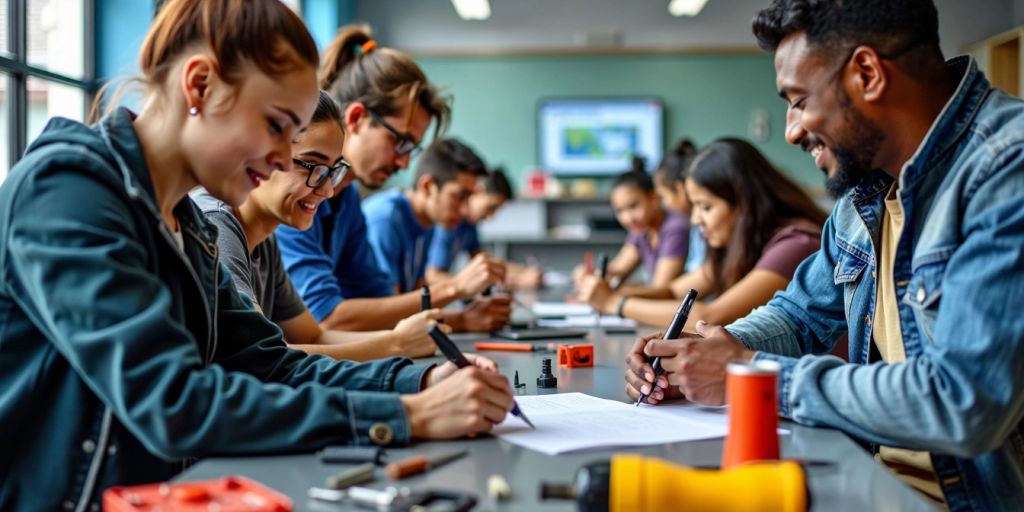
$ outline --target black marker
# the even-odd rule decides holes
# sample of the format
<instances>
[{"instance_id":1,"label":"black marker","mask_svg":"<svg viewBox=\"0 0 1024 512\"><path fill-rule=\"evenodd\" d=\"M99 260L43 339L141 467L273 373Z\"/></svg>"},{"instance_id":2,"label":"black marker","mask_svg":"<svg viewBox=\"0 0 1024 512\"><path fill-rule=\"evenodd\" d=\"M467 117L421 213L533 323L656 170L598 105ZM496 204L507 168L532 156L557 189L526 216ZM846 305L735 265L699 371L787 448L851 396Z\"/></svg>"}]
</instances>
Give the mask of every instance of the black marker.
<instances>
[{"instance_id":1,"label":"black marker","mask_svg":"<svg viewBox=\"0 0 1024 512\"><path fill-rule=\"evenodd\" d=\"M604 279L607 273L608 259L608 255L605 253L600 253L598 257L597 273L597 277ZM595 307L596 315L595 326L593 327L597 330L600 326L601 310Z\"/></svg>"},{"instance_id":2,"label":"black marker","mask_svg":"<svg viewBox=\"0 0 1024 512\"><path fill-rule=\"evenodd\" d=\"M459 368L464 368L472 365L449 337L435 325L430 328L428 333L431 337L437 346L448 360L452 362ZM532 428L536 428L520 409L516 402L511 410L512 414L519 417Z\"/></svg>"},{"instance_id":3,"label":"black marker","mask_svg":"<svg viewBox=\"0 0 1024 512\"><path fill-rule=\"evenodd\" d=\"M690 289L674 315L662 338L666 340L673 339L677 339L688 319L689 314L696 299L698 294L696 290ZM654 373L654 378L651 384L651 391L653 392L656 385L657 377L663 374L664 371L660 364L660 356L653 359L652 366ZM641 393L635 405L638 406L648 395Z\"/></svg>"},{"instance_id":4,"label":"black marker","mask_svg":"<svg viewBox=\"0 0 1024 512\"><path fill-rule=\"evenodd\" d=\"M598 257L597 274L598 277L603 279L605 276L607 271L608 261L609 260L608 255L604 253L600 253Z\"/></svg>"},{"instance_id":5,"label":"black marker","mask_svg":"<svg viewBox=\"0 0 1024 512\"><path fill-rule=\"evenodd\" d=\"M426 311L432 309L432 302L430 290L428 286L423 286L421 293L421 310Z\"/></svg>"}]
</instances>

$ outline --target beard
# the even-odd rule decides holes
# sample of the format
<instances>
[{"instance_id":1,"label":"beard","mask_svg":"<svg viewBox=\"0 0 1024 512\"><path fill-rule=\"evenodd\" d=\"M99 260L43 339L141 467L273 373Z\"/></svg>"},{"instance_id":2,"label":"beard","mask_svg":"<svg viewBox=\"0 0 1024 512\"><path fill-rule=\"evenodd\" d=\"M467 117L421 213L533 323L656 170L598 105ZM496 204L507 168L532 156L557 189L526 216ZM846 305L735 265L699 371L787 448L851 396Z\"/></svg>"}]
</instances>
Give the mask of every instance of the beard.
<instances>
[{"instance_id":1,"label":"beard","mask_svg":"<svg viewBox=\"0 0 1024 512\"><path fill-rule=\"evenodd\" d=\"M830 148L835 158L836 169L834 175L829 176L826 169L826 189L832 198L837 200L863 181L874 169L872 164L885 137L882 131L870 120L854 107L845 92L839 87L838 97L844 121L849 128L849 134L841 138L846 142L841 146Z\"/></svg>"}]
</instances>

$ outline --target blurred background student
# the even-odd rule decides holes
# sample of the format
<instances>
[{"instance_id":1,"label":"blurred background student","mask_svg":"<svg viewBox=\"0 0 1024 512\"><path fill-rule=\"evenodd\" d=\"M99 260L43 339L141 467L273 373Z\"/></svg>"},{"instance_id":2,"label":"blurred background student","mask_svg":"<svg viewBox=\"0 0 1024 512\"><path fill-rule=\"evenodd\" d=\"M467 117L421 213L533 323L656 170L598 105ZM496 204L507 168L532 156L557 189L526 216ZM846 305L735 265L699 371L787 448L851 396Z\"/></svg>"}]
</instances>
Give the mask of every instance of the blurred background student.
<instances>
[{"instance_id":1,"label":"blurred background student","mask_svg":"<svg viewBox=\"0 0 1024 512\"><path fill-rule=\"evenodd\" d=\"M707 242L706 258L700 267L673 280L669 286L638 290L632 295L612 291L605 281L593 276L584 276L581 280L579 296L595 308L610 313L617 313L649 325L667 326L680 300L690 288L698 290L702 301L695 304L687 325L690 330L698 320L717 325L727 324L768 301L775 292L786 287L799 264L819 249L822 224L826 216L805 192L775 169L753 145L741 139L723 138L712 143L695 157L688 173L685 186L692 209L692 221Z\"/></svg>"},{"instance_id":2,"label":"blurred background student","mask_svg":"<svg viewBox=\"0 0 1024 512\"><path fill-rule=\"evenodd\" d=\"M617 254L609 262L604 279L625 282L642 264L648 276L647 285L658 288L668 287L672 280L683 272L689 247L690 222L685 215L663 208L652 178L645 170L643 159L638 157L633 159L633 169L618 176L612 186L610 201L618 221L628 232L628 238ZM580 265L574 272L574 279L578 286L588 271Z\"/></svg>"},{"instance_id":3,"label":"blurred background student","mask_svg":"<svg viewBox=\"0 0 1024 512\"><path fill-rule=\"evenodd\" d=\"M434 284L451 278L450 271L458 254L465 251L471 259L484 251L479 240L477 224L492 217L504 204L513 199L513 190L503 169L497 167L478 180L478 186L469 199L467 218L454 228L448 228L439 225L435 227L435 233L429 249L426 274L427 284ZM529 262L525 265L515 262L505 261L506 275L506 284L510 289L533 290L542 287L543 271L536 262Z\"/></svg>"},{"instance_id":4,"label":"blurred background student","mask_svg":"<svg viewBox=\"0 0 1024 512\"><path fill-rule=\"evenodd\" d=\"M692 206L687 195L685 185L688 169L698 151L690 139L682 137L670 149L654 173L655 190L659 197L663 207L667 210L678 214L690 219L692 211ZM692 223L689 228L689 239L688 252L684 268L685 272L690 272L699 267L704 261L706 245L698 229L693 228Z\"/></svg>"}]
</instances>

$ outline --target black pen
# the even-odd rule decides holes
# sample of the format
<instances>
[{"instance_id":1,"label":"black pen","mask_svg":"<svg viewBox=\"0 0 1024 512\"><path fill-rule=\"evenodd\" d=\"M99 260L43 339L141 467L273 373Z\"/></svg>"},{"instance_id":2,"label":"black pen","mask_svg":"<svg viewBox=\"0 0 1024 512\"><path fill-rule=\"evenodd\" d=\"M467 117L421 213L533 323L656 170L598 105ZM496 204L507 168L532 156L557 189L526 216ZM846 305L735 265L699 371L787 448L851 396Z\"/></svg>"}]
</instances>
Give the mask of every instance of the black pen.
<instances>
[{"instance_id":1,"label":"black pen","mask_svg":"<svg viewBox=\"0 0 1024 512\"><path fill-rule=\"evenodd\" d=\"M421 293L421 310L426 311L432 309L432 302L430 290L428 286L423 286Z\"/></svg>"},{"instance_id":2,"label":"black pen","mask_svg":"<svg viewBox=\"0 0 1024 512\"><path fill-rule=\"evenodd\" d=\"M597 277L603 280L606 276L608 263L608 255L605 253L600 253L598 257L597 273ZM595 326L594 326L596 330L600 327L600 321L602 313L600 308L595 308L596 315Z\"/></svg>"},{"instance_id":3,"label":"black pen","mask_svg":"<svg viewBox=\"0 0 1024 512\"><path fill-rule=\"evenodd\" d=\"M666 340L673 339L677 339L686 323L693 305L697 297L698 293L695 289L690 289L674 315L662 338ZM654 378L651 384L651 393L655 389L657 378L665 372L660 364L660 356L653 359L652 366L654 373ZM635 405L639 406L648 395L641 393Z\"/></svg>"},{"instance_id":4,"label":"black pen","mask_svg":"<svg viewBox=\"0 0 1024 512\"><path fill-rule=\"evenodd\" d=\"M472 365L449 337L435 325L430 328L428 333L438 347L448 360L452 362L459 368L464 368ZM516 402L511 410L512 414L519 417L532 428L536 428L521 410Z\"/></svg>"}]
</instances>

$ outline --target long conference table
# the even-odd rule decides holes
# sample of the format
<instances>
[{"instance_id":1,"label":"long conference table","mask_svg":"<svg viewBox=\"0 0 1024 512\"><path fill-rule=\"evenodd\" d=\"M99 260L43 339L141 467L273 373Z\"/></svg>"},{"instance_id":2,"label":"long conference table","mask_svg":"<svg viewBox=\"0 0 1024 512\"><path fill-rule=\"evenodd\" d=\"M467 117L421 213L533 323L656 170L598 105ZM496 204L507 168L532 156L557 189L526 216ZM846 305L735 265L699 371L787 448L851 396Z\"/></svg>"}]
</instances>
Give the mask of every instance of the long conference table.
<instances>
[{"instance_id":1,"label":"long conference table","mask_svg":"<svg viewBox=\"0 0 1024 512\"><path fill-rule=\"evenodd\" d=\"M724 439L681 442L654 446L597 450L551 456L532 451L488 435L470 439L423 442L407 447L386 449L387 459L393 461L414 455L442 454L460 449L469 450L469 455L396 483L385 477L383 467L377 467L374 481L363 486L379 489L397 485L415 489L442 489L474 494L478 501L475 510L521 511L568 511L577 509L572 501L541 501L539 491L541 482L571 482L577 469L586 463L607 459L614 453L635 453L659 458L682 465L703 466L720 464ZM780 437L782 457L832 461L832 466L806 468L812 511L901 511L934 510L930 503L895 477L860 446L838 430L805 427L783 420L779 425L791 432ZM483 354L500 364L500 371L512 380L515 370L527 388L519 394L536 394L578 392L613 400L628 402L623 390L624 357L637 334L609 334L592 329L588 339L565 340L561 343L593 343L595 365L591 368L559 368L554 353L488 351ZM218 478L229 475L246 476L291 497L296 510L323 511L352 510L356 507L313 500L306 495L311 487L323 487L326 478L353 466L322 463L314 452L289 455L249 457L211 458L202 460L177 477L176 482ZM488 497L487 482L490 475L502 475L512 488L512 500L497 502ZM552 370L558 378L557 389L538 389L536 382L544 358L552 358ZM473 352L473 342L493 339L481 334L459 334L451 336L464 352ZM437 357L418 360L424 363L443 363L443 359ZM638 424L632 431L643 436L643 424ZM641 327L636 333L645 334L655 330Z\"/></svg>"}]
</instances>

